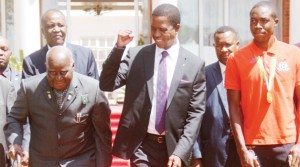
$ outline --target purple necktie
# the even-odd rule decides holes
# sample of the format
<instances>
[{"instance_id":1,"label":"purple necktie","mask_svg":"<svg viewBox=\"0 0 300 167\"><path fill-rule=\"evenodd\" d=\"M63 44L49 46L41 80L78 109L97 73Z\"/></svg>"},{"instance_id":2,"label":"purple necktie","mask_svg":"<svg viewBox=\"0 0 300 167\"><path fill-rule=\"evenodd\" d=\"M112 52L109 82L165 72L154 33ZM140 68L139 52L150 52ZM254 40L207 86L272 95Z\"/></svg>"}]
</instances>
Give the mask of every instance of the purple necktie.
<instances>
[{"instance_id":1,"label":"purple necktie","mask_svg":"<svg viewBox=\"0 0 300 167\"><path fill-rule=\"evenodd\" d=\"M159 133L160 135L165 129L165 116L166 112L167 94L167 66L166 57L168 56L168 52L167 51L163 51L162 53L162 57L159 63L159 65L157 77L157 86L156 105L156 115L155 128Z\"/></svg>"}]
</instances>

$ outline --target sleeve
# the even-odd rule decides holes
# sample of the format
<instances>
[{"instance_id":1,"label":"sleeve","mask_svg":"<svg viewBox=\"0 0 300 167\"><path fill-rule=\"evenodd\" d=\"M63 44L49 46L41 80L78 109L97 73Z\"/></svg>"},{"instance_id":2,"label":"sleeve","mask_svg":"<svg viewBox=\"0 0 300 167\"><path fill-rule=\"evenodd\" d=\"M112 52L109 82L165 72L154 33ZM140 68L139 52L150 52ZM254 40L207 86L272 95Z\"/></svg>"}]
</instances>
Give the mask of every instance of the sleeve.
<instances>
[{"instance_id":1,"label":"sleeve","mask_svg":"<svg viewBox=\"0 0 300 167\"><path fill-rule=\"evenodd\" d=\"M236 62L235 57L236 56L232 55L228 58L226 65L225 76L225 88L228 89L235 90L239 90L241 89L240 82L239 70L238 70Z\"/></svg>"},{"instance_id":2,"label":"sleeve","mask_svg":"<svg viewBox=\"0 0 300 167\"><path fill-rule=\"evenodd\" d=\"M97 66L94 55L93 54L92 50L89 50L89 53L88 58L89 56L88 60L89 58L88 63L88 68L87 66L88 70L88 76L90 76L96 79L97 80L99 80L99 75Z\"/></svg>"},{"instance_id":3,"label":"sleeve","mask_svg":"<svg viewBox=\"0 0 300 167\"><path fill-rule=\"evenodd\" d=\"M296 75L295 79L296 78L295 82L295 86L299 86L300 84L300 49L296 47L296 49L295 53L296 53L294 57L295 57L296 60L292 60L296 63L297 63L296 66Z\"/></svg>"},{"instance_id":4,"label":"sleeve","mask_svg":"<svg viewBox=\"0 0 300 167\"><path fill-rule=\"evenodd\" d=\"M22 67L23 65L22 75L22 79L28 78L32 76L36 75L34 69L31 68L31 64L32 64L30 59L28 58L30 57L26 58L23 60L23 64Z\"/></svg>"},{"instance_id":5,"label":"sleeve","mask_svg":"<svg viewBox=\"0 0 300 167\"><path fill-rule=\"evenodd\" d=\"M7 97L6 108L6 113L8 114L10 111L14 103L16 98L16 94L15 89L13 83L11 83L9 89Z\"/></svg>"},{"instance_id":6,"label":"sleeve","mask_svg":"<svg viewBox=\"0 0 300 167\"><path fill-rule=\"evenodd\" d=\"M97 92L96 101L96 105L93 110L92 115L92 119L94 127L96 133L94 134L95 138L96 146L96 166L103 167L109 167L111 166L112 158L112 133L110 123L110 116L111 110L110 110L108 102L103 92L102 93L98 87Z\"/></svg>"},{"instance_id":7,"label":"sleeve","mask_svg":"<svg viewBox=\"0 0 300 167\"><path fill-rule=\"evenodd\" d=\"M7 117L7 122L3 128L4 132L7 142L8 148L13 144L17 144L21 145L22 144L23 134L23 125L24 123L25 125L28 114L28 107L27 100L24 87L23 81L22 80L21 85L21 86L17 93L18 95Z\"/></svg>"},{"instance_id":8,"label":"sleeve","mask_svg":"<svg viewBox=\"0 0 300 167\"><path fill-rule=\"evenodd\" d=\"M192 155L193 159L202 158L201 147L201 140L199 136L195 142L194 147L193 145Z\"/></svg>"},{"instance_id":9,"label":"sleeve","mask_svg":"<svg viewBox=\"0 0 300 167\"><path fill-rule=\"evenodd\" d=\"M130 62L130 58L129 54L121 61L125 48L123 49L119 49L115 46L103 64L102 73L101 71L100 80L100 89L104 91L112 91L125 85L126 81L127 74L129 67Z\"/></svg>"}]
</instances>

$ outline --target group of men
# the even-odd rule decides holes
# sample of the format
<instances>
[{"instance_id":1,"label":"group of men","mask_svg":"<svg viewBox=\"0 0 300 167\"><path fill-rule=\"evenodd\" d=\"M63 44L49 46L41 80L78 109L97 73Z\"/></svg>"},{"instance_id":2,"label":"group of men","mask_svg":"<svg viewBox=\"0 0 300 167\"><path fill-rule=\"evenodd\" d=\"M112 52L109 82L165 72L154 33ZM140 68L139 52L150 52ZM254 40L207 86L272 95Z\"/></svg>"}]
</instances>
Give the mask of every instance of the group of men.
<instances>
[{"instance_id":1,"label":"group of men","mask_svg":"<svg viewBox=\"0 0 300 167\"><path fill-rule=\"evenodd\" d=\"M58 10L49 10L42 17L40 26L48 44L24 59L22 76L24 80L10 79L22 83L16 87L1 76L1 94L4 100L0 100L0 107L5 111L0 122L6 137L9 155L13 160L20 156L23 163L32 167L86 166L110 167L113 155L130 160L131 167L189 167L222 167L255 166L270 167L300 166L299 122L300 86L300 49L277 40L273 32L278 23L277 10L270 1L262 1L253 6L250 12L250 29L254 39L240 50L237 32L230 26L222 26L214 32L214 45L218 61L206 67L202 59L180 46L177 34L180 29L180 13L177 7L169 4L161 4L153 10L151 20L151 33L154 43L129 49L127 55L123 56L126 46L133 38L131 29L119 31L117 42L103 65L103 69L99 78L95 61L91 50L65 42L67 27L64 15ZM108 102L102 91L112 91L126 85L124 105L115 141L112 149L112 135L110 127L110 110ZM13 71L6 65L4 69L1 65L8 61L10 54L9 48L4 38L0 38L0 60L1 74L9 78L14 78L12 74L8 75L2 71ZM0 133L1 149L6 149L4 135ZM17 97L14 89L18 90ZM22 127L28 122L29 126ZM30 135L24 135L27 131Z\"/></svg>"}]
</instances>

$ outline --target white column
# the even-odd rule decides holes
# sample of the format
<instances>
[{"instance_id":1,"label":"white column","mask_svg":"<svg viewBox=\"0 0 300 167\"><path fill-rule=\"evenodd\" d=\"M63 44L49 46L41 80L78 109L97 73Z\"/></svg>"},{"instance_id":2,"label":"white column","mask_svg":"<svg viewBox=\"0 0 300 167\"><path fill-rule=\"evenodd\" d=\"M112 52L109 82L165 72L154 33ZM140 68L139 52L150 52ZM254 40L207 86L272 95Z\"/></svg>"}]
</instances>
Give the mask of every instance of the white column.
<instances>
[{"instance_id":1,"label":"white column","mask_svg":"<svg viewBox=\"0 0 300 167\"><path fill-rule=\"evenodd\" d=\"M15 0L14 3L14 33L15 31L14 38L14 53L18 54L20 49L23 49L24 55L25 56L29 55L31 53L36 50L40 49L40 25L39 0Z\"/></svg>"},{"instance_id":2,"label":"white column","mask_svg":"<svg viewBox=\"0 0 300 167\"><path fill-rule=\"evenodd\" d=\"M178 0L152 0L152 10L156 8L157 6L161 4L166 3L173 4L171 5L177 6L178 2Z\"/></svg>"},{"instance_id":3,"label":"white column","mask_svg":"<svg viewBox=\"0 0 300 167\"><path fill-rule=\"evenodd\" d=\"M299 20L300 12L299 8L300 4L300 1L298 0L290 0L290 24L289 37L289 41L292 45L293 44L300 42L300 30L299 32L300 26L300 18Z\"/></svg>"}]
</instances>

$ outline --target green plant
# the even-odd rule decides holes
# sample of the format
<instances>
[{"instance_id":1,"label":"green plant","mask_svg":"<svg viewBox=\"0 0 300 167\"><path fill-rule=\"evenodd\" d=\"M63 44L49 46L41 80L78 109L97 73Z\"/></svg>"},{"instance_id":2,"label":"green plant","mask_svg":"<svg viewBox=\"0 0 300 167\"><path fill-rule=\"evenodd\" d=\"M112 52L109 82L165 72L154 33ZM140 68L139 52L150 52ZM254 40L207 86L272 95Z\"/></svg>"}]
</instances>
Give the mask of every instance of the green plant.
<instances>
[{"instance_id":1,"label":"green plant","mask_svg":"<svg viewBox=\"0 0 300 167\"><path fill-rule=\"evenodd\" d=\"M24 57L24 54L23 49L21 49L19 50L19 54L18 56L14 55L13 54L10 58L9 66L15 70L21 72L22 72L22 65Z\"/></svg>"}]
</instances>

